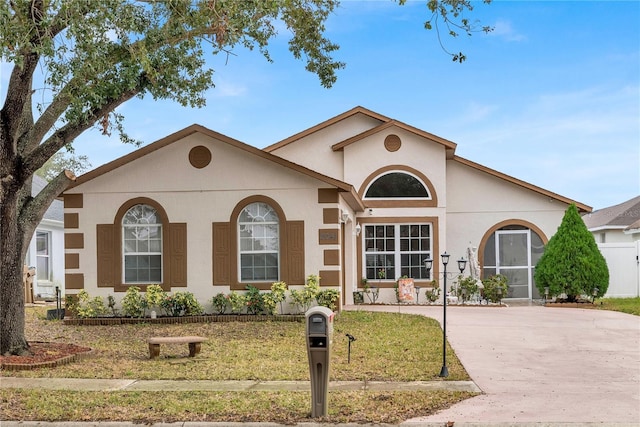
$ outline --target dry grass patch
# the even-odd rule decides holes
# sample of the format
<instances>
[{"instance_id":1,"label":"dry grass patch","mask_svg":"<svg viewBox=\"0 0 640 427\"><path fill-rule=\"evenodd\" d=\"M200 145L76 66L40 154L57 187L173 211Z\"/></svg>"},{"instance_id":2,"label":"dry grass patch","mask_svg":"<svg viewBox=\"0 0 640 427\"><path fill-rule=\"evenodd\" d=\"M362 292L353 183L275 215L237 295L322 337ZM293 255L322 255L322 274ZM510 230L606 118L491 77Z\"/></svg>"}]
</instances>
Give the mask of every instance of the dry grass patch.
<instances>
[{"instance_id":1,"label":"dry grass patch","mask_svg":"<svg viewBox=\"0 0 640 427\"><path fill-rule=\"evenodd\" d=\"M302 392L68 392L56 392L29 390L0 390L0 418L4 420L77 421L129 421L146 424L164 422L195 421L258 422L273 422L288 424L310 421L310 393ZM331 392L329 396L328 415L319 421L330 423L364 422L373 423L398 423L412 417L428 415L471 396L469 392L360 392Z\"/></svg>"},{"instance_id":2,"label":"dry grass patch","mask_svg":"<svg viewBox=\"0 0 640 427\"><path fill-rule=\"evenodd\" d=\"M295 322L236 322L164 325L139 324L104 326L83 326L65 325L60 321L44 321L44 308L28 308L27 336L29 341L52 341L72 343L92 348L94 353L82 360L65 366L29 371L6 372L5 376L77 378L161 379L166 380L308 380L309 376L305 340L305 324ZM335 320L331 373L331 380L414 381L438 380L442 359L442 330L435 320L415 315L358 311L338 313ZM162 345L159 359L150 360L146 338L160 335L165 336L196 335L206 337L200 354L194 358L188 358L188 348L185 344ZM468 376L452 350L448 349L449 380L469 380ZM351 348L351 362L347 363L348 340L346 332L356 337Z\"/></svg>"}]
</instances>

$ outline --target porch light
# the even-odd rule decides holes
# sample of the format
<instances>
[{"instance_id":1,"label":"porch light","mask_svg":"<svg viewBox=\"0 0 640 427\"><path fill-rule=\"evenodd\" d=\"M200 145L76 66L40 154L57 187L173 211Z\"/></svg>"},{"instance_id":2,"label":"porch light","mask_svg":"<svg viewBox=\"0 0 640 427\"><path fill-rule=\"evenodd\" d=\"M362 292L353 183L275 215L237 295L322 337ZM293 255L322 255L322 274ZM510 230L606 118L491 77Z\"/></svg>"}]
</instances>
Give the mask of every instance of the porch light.
<instances>
[{"instance_id":1,"label":"porch light","mask_svg":"<svg viewBox=\"0 0 640 427\"><path fill-rule=\"evenodd\" d=\"M463 273L466 267L467 262L468 261L461 257L462 258L457 261L458 265L458 267L460 271L461 275Z\"/></svg>"},{"instance_id":2,"label":"porch light","mask_svg":"<svg viewBox=\"0 0 640 427\"><path fill-rule=\"evenodd\" d=\"M358 236L360 235L361 231L361 226L358 222L355 228L355 235Z\"/></svg>"},{"instance_id":3,"label":"porch light","mask_svg":"<svg viewBox=\"0 0 640 427\"><path fill-rule=\"evenodd\" d=\"M446 251L442 254L441 255L441 259L444 266L446 266L447 265L449 261L450 256Z\"/></svg>"},{"instance_id":4,"label":"porch light","mask_svg":"<svg viewBox=\"0 0 640 427\"><path fill-rule=\"evenodd\" d=\"M425 258L423 261L427 273L427 277L430 277L430 272L432 268L433 264L433 260L430 258Z\"/></svg>"}]
</instances>

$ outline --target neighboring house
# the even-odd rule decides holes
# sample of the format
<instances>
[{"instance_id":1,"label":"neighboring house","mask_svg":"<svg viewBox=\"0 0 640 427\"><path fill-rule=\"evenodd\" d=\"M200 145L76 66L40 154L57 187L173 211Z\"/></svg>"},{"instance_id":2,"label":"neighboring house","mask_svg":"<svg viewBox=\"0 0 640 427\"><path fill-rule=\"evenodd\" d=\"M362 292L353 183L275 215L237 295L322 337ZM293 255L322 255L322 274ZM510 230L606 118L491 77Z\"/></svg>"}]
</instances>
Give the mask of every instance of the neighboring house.
<instances>
[{"instance_id":1,"label":"neighboring house","mask_svg":"<svg viewBox=\"0 0 640 427\"><path fill-rule=\"evenodd\" d=\"M65 268L64 255L64 231L63 202L59 200L54 200L38 226L30 243L25 263L28 266L37 268L33 286L34 299L50 299L55 298L55 287L58 286L63 293L64 291ZM47 181L34 174L32 182L32 194L36 195L46 186Z\"/></svg>"},{"instance_id":2,"label":"neighboring house","mask_svg":"<svg viewBox=\"0 0 640 427\"><path fill-rule=\"evenodd\" d=\"M640 297L640 195L623 203L595 211L583 216L584 223L594 236L599 248L606 260L609 268L610 278L609 288L605 297Z\"/></svg>"},{"instance_id":3,"label":"neighboring house","mask_svg":"<svg viewBox=\"0 0 640 427\"><path fill-rule=\"evenodd\" d=\"M294 287L303 285L308 274L319 274L322 286L339 288L342 304L350 303L363 278L381 289L379 302L395 302L395 280L403 275L413 278L417 286L425 287L432 277L442 283L441 253L446 251L452 256L448 269L451 284L458 271L455 261L466 254L469 247L476 247L485 277L500 272L509 278L509 298L540 298L533 282L533 269L547 241L556 230L569 204L574 203L583 214L592 208L455 155L457 144L361 107L355 108L262 150L195 124L79 177L64 194L65 226L66 289L69 294L85 289L92 295L121 297L128 287L159 283L168 291L189 290L209 309L208 300L217 293L244 290L249 283L267 291L273 281L284 281ZM435 261L429 276L422 262L429 257Z\"/></svg>"}]
</instances>

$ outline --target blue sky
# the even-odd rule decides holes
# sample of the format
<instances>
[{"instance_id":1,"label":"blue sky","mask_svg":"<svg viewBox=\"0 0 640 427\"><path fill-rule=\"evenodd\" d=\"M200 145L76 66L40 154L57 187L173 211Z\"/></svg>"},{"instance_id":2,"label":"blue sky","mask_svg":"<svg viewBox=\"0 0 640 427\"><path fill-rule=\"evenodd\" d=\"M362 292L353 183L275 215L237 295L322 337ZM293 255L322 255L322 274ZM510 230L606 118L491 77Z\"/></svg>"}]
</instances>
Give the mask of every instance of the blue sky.
<instances>
[{"instance_id":1,"label":"blue sky","mask_svg":"<svg viewBox=\"0 0 640 427\"><path fill-rule=\"evenodd\" d=\"M434 31L424 30L423 23L429 16L425 1L409 1L403 7L386 0L374 1L344 1L327 23L327 36L341 46L335 57L347 64L333 88L327 90L288 53L285 34L274 41L270 50L275 63L268 63L259 53L237 49L234 56L214 58L216 88L207 92L208 106L200 110L187 109L171 102L136 99L120 108L131 136L149 143L196 122L260 149L359 105L455 142L458 155L599 209L620 203L640 194L640 1L494 1L490 6L477 2L470 18L495 27L494 33L451 38L443 34L444 47L453 52L463 51L468 57L464 64L455 63L442 51ZM75 142L76 153L88 156L94 168L136 149L120 143L116 136L107 138L92 130Z\"/></svg>"}]
</instances>

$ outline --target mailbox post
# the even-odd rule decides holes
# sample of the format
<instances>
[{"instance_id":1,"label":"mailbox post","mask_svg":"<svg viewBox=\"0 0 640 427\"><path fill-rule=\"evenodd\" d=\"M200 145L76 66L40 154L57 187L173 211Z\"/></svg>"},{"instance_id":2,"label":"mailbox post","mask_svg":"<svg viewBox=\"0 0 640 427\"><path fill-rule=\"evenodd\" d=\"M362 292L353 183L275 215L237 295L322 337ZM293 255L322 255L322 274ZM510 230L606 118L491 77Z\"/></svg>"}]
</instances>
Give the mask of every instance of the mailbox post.
<instances>
[{"instance_id":1,"label":"mailbox post","mask_svg":"<svg viewBox=\"0 0 640 427\"><path fill-rule=\"evenodd\" d=\"M329 375L331 351L333 332L333 322L334 314L329 308L318 306L310 309L306 312L306 326L307 350L309 363L311 387L312 407L312 417L319 417L328 415L328 397Z\"/></svg>"}]
</instances>

